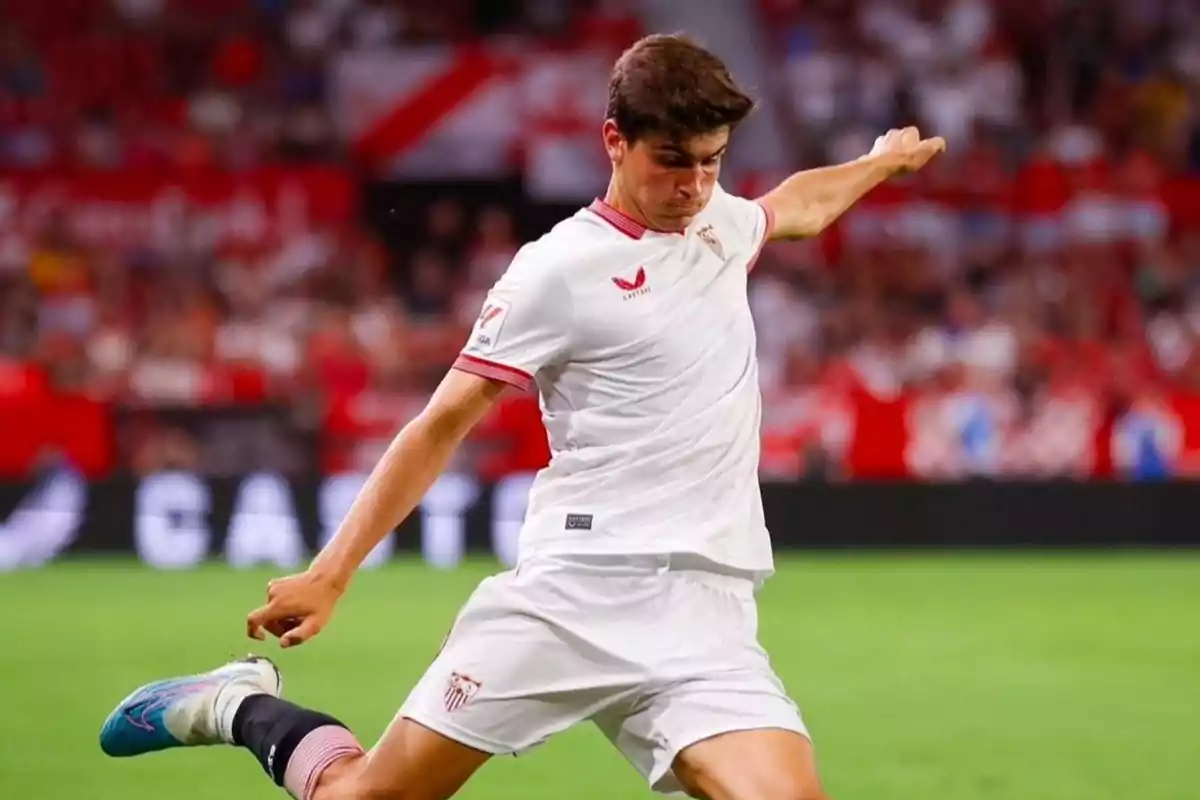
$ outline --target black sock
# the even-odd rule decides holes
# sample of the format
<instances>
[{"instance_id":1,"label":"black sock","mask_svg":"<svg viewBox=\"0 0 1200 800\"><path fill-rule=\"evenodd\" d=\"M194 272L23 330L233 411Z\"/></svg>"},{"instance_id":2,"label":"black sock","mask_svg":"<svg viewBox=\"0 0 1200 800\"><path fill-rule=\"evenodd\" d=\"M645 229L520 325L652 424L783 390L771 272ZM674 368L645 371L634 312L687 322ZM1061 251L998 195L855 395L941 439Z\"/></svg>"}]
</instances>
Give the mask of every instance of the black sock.
<instances>
[{"instance_id":1,"label":"black sock","mask_svg":"<svg viewBox=\"0 0 1200 800\"><path fill-rule=\"evenodd\" d=\"M232 728L234 743L250 750L277 785L282 787L288 763L296 747L309 733L318 728L333 725L346 728L342 723L329 715L309 710L267 694L257 694L244 699L235 715Z\"/></svg>"}]
</instances>

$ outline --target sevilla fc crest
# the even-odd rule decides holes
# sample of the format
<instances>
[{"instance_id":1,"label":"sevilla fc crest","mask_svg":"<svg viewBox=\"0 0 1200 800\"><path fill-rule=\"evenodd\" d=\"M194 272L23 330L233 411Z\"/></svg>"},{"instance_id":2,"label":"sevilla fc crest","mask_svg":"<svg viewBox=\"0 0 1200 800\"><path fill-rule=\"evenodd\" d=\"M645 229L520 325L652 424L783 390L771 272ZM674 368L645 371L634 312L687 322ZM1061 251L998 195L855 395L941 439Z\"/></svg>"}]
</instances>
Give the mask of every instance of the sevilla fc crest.
<instances>
[{"instance_id":1,"label":"sevilla fc crest","mask_svg":"<svg viewBox=\"0 0 1200 800\"><path fill-rule=\"evenodd\" d=\"M711 248L718 257L724 260L725 256L722 244L717 238L714 229L712 225L706 225L697 232L697 236L708 246Z\"/></svg>"},{"instance_id":2,"label":"sevilla fc crest","mask_svg":"<svg viewBox=\"0 0 1200 800\"><path fill-rule=\"evenodd\" d=\"M449 712L454 712L472 699L481 689L481 683L464 674L453 672L448 682L444 698L445 707Z\"/></svg>"}]
</instances>

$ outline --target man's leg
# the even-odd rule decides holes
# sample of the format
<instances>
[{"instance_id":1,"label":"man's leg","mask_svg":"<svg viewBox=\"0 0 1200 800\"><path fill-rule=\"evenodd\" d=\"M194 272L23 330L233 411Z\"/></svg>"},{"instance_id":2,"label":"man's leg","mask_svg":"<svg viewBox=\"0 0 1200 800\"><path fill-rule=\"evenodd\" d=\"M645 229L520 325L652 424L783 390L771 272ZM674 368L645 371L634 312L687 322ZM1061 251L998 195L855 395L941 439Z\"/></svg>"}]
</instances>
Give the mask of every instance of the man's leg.
<instances>
[{"instance_id":1,"label":"man's leg","mask_svg":"<svg viewBox=\"0 0 1200 800\"><path fill-rule=\"evenodd\" d=\"M281 681L274 665L265 658L250 658L201 674L159 681L140 688L119 704L105 722L100 735L101 748L110 756L127 757L170 748L226 744L241 746L253 753L271 779L298 800L369 799L442 800L450 797L489 756L405 720L394 723L370 756L339 720L280 699Z\"/></svg>"},{"instance_id":2,"label":"man's leg","mask_svg":"<svg viewBox=\"0 0 1200 800\"><path fill-rule=\"evenodd\" d=\"M340 721L280 699L281 682L273 663L256 657L206 673L151 683L126 698L108 718L101 733L101 748L111 756L129 756L180 746L237 744L251 751L273 780L301 800L393 798L435 800L450 797L492 754L522 752L594 714L635 689L641 677L640 669L616 656L598 658L596 646L573 648L564 642L585 639L589 631L583 623L564 632L563 625L587 614L572 610L572 601L582 608L605 584L587 587L579 601L557 571L528 568L520 578L508 572L484 581L461 611L449 637L404 704L398 718L369 755ZM557 618L543 620L533 612L543 606L555 607Z\"/></svg>"},{"instance_id":3,"label":"man's leg","mask_svg":"<svg viewBox=\"0 0 1200 800\"><path fill-rule=\"evenodd\" d=\"M670 688L631 708L616 707L594 717L598 727L647 780L655 791L668 794L684 792L700 800L828 800L821 787L811 745L803 722L791 701L770 681L751 674L730 673Z\"/></svg>"},{"instance_id":4,"label":"man's leg","mask_svg":"<svg viewBox=\"0 0 1200 800\"><path fill-rule=\"evenodd\" d=\"M757 614L751 582L710 573L668 572L663 577L668 600L664 613L647 625L661 645L645 645L650 678L636 704L612 707L594 718L600 728L658 793L686 792L704 800L823 800L806 725L757 641Z\"/></svg>"},{"instance_id":5,"label":"man's leg","mask_svg":"<svg viewBox=\"0 0 1200 800\"><path fill-rule=\"evenodd\" d=\"M255 695L244 700L233 724L234 743L250 749L276 783L298 800L448 800L490 758L490 754L463 745L404 718L397 717L371 752L365 753L351 732L337 720L268 695Z\"/></svg>"},{"instance_id":6,"label":"man's leg","mask_svg":"<svg viewBox=\"0 0 1200 800\"><path fill-rule=\"evenodd\" d=\"M804 736L791 730L765 729L724 733L686 747L675 759L671 770L689 796L705 800L829 800L820 785L811 742Z\"/></svg>"},{"instance_id":7,"label":"man's leg","mask_svg":"<svg viewBox=\"0 0 1200 800\"><path fill-rule=\"evenodd\" d=\"M379 798L383 800L444 800L453 796L491 756L458 743L405 718L397 718L371 752L337 761L320 776L312 800L358 800L366 798Z\"/></svg>"}]
</instances>

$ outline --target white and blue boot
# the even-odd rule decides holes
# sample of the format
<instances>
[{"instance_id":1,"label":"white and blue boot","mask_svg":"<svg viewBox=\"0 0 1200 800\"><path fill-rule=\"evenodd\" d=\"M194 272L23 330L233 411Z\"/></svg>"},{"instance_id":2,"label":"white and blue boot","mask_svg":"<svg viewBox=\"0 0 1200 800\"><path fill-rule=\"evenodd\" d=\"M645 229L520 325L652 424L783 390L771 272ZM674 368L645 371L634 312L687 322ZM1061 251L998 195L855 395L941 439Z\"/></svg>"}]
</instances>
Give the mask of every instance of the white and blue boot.
<instances>
[{"instance_id":1,"label":"white and blue boot","mask_svg":"<svg viewBox=\"0 0 1200 800\"><path fill-rule=\"evenodd\" d=\"M100 733L100 748L111 757L127 757L177 747L233 744L232 721L242 700L252 695L267 694L277 697L282 693L282 678L276 666L267 658L252 656L225 665L206 673L158 681L139 688L119 704L106 720Z\"/></svg>"}]
</instances>

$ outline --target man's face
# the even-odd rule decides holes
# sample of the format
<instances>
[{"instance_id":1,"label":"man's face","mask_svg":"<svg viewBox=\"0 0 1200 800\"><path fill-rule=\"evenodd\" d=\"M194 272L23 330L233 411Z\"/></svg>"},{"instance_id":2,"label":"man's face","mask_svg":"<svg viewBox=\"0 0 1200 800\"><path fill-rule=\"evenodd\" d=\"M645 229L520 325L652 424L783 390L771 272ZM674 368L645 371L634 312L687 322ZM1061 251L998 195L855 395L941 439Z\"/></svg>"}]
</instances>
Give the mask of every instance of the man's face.
<instances>
[{"instance_id":1,"label":"man's face","mask_svg":"<svg viewBox=\"0 0 1200 800\"><path fill-rule=\"evenodd\" d=\"M604 127L605 146L624 190L636 204L638 209L654 229L665 231L682 231L707 204L719 175L721 160L729 140L729 130L725 128L682 141L673 141L662 135L653 135L642 138L631 144L619 133L612 121L607 121Z\"/></svg>"}]
</instances>

